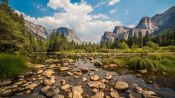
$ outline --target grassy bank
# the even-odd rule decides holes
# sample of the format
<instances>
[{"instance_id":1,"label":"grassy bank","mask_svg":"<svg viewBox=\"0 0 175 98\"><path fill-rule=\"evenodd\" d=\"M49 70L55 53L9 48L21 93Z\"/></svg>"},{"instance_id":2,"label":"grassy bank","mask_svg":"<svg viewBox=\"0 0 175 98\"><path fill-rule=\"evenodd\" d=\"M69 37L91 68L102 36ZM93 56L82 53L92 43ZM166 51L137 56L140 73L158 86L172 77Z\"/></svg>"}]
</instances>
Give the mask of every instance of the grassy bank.
<instances>
[{"instance_id":1,"label":"grassy bank","mask_svg":"<svg viewBox=\"0 0 175 98\"><path fill-rule=\"evenodd\" d=\"M0 72L1 76L0 74L0 79L8 79L13 78L18 75L26 71L28 68L27 66L24 58L20 56L5 54L0 54Z\"/></svg>"},{"instance_id":2,"label":"grassy bank","mask_svg":"<svg viewBox=\"0 0 175 98\"><path fill-rule=\"evenodd\" d=\"M121 66L125 65L129 67L128 68L135 70L147 69L148 70L158 72L156 71L165 72L175 72L175 57L172 53L172 55L168 54L167 55L163 54L153 54L146 57L139 57L137 56L131 57L127 59L123 58L125 59L119 58L106 58L102 59L102 63L105 65L116 64Z\"/></svg>"}]
</instances>

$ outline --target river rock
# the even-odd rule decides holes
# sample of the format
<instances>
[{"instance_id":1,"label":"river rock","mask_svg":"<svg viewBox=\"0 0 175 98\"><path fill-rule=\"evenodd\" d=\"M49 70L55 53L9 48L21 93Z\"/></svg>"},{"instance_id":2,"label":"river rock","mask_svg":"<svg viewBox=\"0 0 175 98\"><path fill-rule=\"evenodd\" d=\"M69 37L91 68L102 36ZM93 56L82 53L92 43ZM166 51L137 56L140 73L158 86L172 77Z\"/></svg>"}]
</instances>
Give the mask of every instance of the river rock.
<instances>
[{"instance_id":1,"label":"river rock","mask_svg":"<svg viewBox=\"0 0 175 98\"><path fill-rule=\"evenodd\" d=\"M0 92L1 94L0 95L4 97L9 96L12 94L12 90L10 89L8 90L3 90Z\"/></svg>"},{"instance_id":2,"label":"river rock","mask_svg":"<svg viewBox=\"0 0 175 98\"><path fill-rule=\"evenodd\" d=\"M66 90L70 88L70 85L68 84L64 84L66 85L61 86L61 89L65 91Z\"/></svg>"},{"instance_id":3,"label":"river rock","mask_svg":"<svg viewBox=\"0 0 175 98\"><path fill-rule=\"evenodd\" d=\"M102 84L102 83L97 86L101 89L105 89L105 84Z\"/></svg>"},{"instance_id":4,"label":"river rock","mask_svg":"<svg viewBox=\"0 0 175 98\"><path fill-rule=\"evenodd\" d=\"M0 80L0 86L8 85L12 83L12 81L10 80L5 80L7 81L3 81L1 82Z\"/></svg>"},{"instance_id":5,"label":"river rock","mask_svg":"<svg viewBox=\"0 0 175 98\"><path fill-rule=\"evenodd\" d=\"M90 80L95 81L99 80L99 76L98 75L94 75L90 77Z\"/></svg>"},{"instance_id":6,"label":"river rock","mask_svg":"<svg viewBox=\"0 0 175 98\"><path fill-rule=\"evenodd\" d=\"M49 86L54 84L55 82L55 80L53 79L44 79L44 82L43 80L44 85L49 85Z\"/></svg>"},{"instance_id":7,"label":"river rock","mask_svg":"<svg viewBox=\"0 0 175 98\"><path fill-rule=\"evenodd\" d=\"M73 76L73 73L69 72L67 72L68 75Z\"/></svg>"},{"instance_id":8,"label":"river rock","mask_svg":"<svg viewBox=\"0 0 175 98\"><path fill-rule=\"evenodd\" d=\"M59 94L56 94L56 95L51 98L64 98L64 96Z\"/></svg>"},{"instance_id":9,"label":"river rock","mask_svg":"<svg viewBox=\"0 0 175 98\"><path fill-rule=\"evenodd\" d=\"M112 75L109 73L108 72L105 76L105 79L109 80L112 79Z\"/></svg>"},{"instance_id":10,"label":"river rock","mask_svg":"<svg viewBox=\"0 0 175 98\"><path fill-rule=\"evenodd\" d=\"M125 82L119 81L115 84L115 88L118 90L125 90L129 88L129 85Z\"/></svg>"},{"instance_id":11,"label":"river rock","mask_svg":"<svg viewBox=\"0 0 175 98\"><path fill-rule=\"evenodd\" d=\"M48 85L44 87L40 90L44 93L47 92L49 90L50 86Z\"/></svg>"},{"instance_id":12,"label":"river rock","mask_svg":"<svg viewBox=\"0 0 175 98\"><path fill-rule=\"evenodd\" d=\"M98 88L98 85L102 83L98 81L89 81L88 84L89 87L94 88Z\"/></svg>"},{"instance_id":13,"label":"river rock","mask_svg":"<svg viewBox=\"0 0 175 98\"><path fill-rule=\"evenodd\" d=\"M142 98L142 96L137 93L133 92L132 92L130 93L129 94L129 98Z\"/></svg>"},{"instance_id":14,"label":"river rock","mask_svg":"<svg viewBox=\"0 0 175 98\"><path fill-rule=\"evenodd\" d=\"M92 98L104 98L104 93L102 92L98 92L93 96L90 97Z\"/></svg>"},{"instance_id":15,"label":"river rock","mask_svg":"<svg viewBox=\"0 0 175 98\"><path fill-rule=\"evenodd\" d=\"M82 67L81 70L83 72L88 72L89 69L85 67Z\"/></svg>"},{"instance_id":16,"label":"river rock","mask_svg":"<svg viewBox=\"0 0 175 98\"><path fill-rule=\"evenodd\" d=\"M138 72L142 74L146 74L147 73L147 69L143 69L145 70L138 70Z\"/></svg>"},{"instance_id":17,"label":"river rock","mask_svg":"<svg viewBox=\"0 0 175 98\"><path fill-rule=\"evenodd\" d=\"M119 96L118 92L114 91L112 91L111 93L110 91L110 96L113 98L119 98Z\"/></svg>"},{"instance_id":18,"label":"river rock","mask_svg":"<svg viewBox=\"0 0 175 98\"><path fill-rule=\"evenodd\" d=\"M109 67L112 68L113 68L118 66L115 64L110 64Z\"/></svg>"},{"instance_id":19,"label":"river rock","mask_svg":"<svg viewBox=\"0 0 175 98\"><path fill-rule=\"evenodd\" d=\"M49 77L53 76L51 75L54 74L54 71L51 69L47 69L49 70L44 71L44 75L48 77Z\"/></svg>"},{"instance_id":20,"label":"river rock","mask_svg":"<svg viewBox=\"0 0 175 98\"><path fill-rule=\"evenodd\" d=\"M83 79L83 82L87 81L87 78L85 77L83 77L82 81Z\"/></svg>"},{"instance_id":21,"label":"river rock","mask_svg":"<svg viewBox=\"0 0 175 98\"><path fill-rule=\"evenodd\" d=\"M94 66L102 66L102 63L98 61L97 60L94 64Z\"/></svg>"},{"instance_id":22,"label":"river rock","mask_svg":"<svg viewBox=\"0 0 175 98\"><path fill-rule=\"evenodd\" d=\"M39 64L35 64L34 63L33 68L38 69L44 68L45 66L46 65Z\"/></svg>"},{"instance_id":23,"label":"river rock","mask_svg":"<svg viewBox=\"0 0 175 98\"><path fill-rule=\"evenodd\" d=\"M83 90L81 86L76 86L72 88L73 93L75 91L76 91L80 93L81 94L83 94Z\"/></svg>"},{"instance_id":24,"label":"river rock","mask_svg":"<svg viewBox=\"0 0 175 98\"><path fill-rule=\"evenodd\" d=\"M83 94L83 90L81 86L76 86L72 88L73 94L73 98L82 98L82 95L80 94Z\"/></svg>"},{"instance_id":25,"label":"river rock","mask_svg":"<svg viewBox=\"0 0 175 98\"><path fill-rule=\"evenodd\" d=\"M46 93L45 91L45 95L48 97L50 97L54 96L59 93L59 89L55 87L51 87Z\"/></svg>"},{"instance_id":26,"label":"river rock","mask_svg":"<svg viewBox=\"0 0 175 98\"><path fill-rule=\"evenodd\" d=\"M71 68L67 67L62 67L61 66L60 71L67 71Z\"/></svg>"},{"instance_id":27,"label":"river rock","mask_svg":"<svg viewBox=\"0 0 175 98\"><path fill-rule=\"evenodd\" d=\"M35 83L31 84L30 84L24 88L26 89L30 89L33 90L36 86L37 88L37 84Z\"/></svg>"},{"instance_id":28,"label":"river rock","mask_svg":"<svg viewBox=\"0 0 175 98\"><path fill-rule=\"evenodd\" d=\"M38 69L37 74L39 74L43 73L43 70L39 70Z\"/></svg>"}]
</instances>

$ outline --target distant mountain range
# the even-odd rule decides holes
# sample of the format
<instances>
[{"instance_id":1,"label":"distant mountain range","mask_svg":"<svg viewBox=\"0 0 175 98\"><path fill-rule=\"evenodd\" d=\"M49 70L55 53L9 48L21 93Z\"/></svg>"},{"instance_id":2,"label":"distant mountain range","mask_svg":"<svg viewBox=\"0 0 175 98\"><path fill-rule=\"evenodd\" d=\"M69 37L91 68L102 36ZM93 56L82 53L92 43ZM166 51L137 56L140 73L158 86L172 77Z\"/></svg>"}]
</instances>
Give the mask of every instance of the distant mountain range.
<instances>
[{"instance_id":1,"label":"distant mountain range","mask_svg":"<svg viewBox=\"0 0 175 98\"><path fill-rule=\"evenodd\" d=\"M147 31L152 37L155 36L159 35L161 31L175 27L175 6L174 6L172 7L163 13L155 15L156 16L150 17L143 17L140 21L136 27L132 28L127 27L123 26L115 26L113 32L105 32L103 36L101 38L101 42L114 42L115 38L122 39L123 39L127 40L129 37L134 35L134 32L138 37L139 32L141 32L144 37Z\"/></svg>"},{"instance_id":2,"label":"distant mountain range","mask_svg":"<svg viewBox=\"0 0 175 98\"><path fill-rule=\"evenodd\" d=\"M25 23L25 25L28 31L29 32L34 34L36 38L39 38L45 40L49 37L50 34L54 32L54 33L58 33L59 34L63 33L65 37L66 37L69 42L73 41L74 42L80 44L81 42L81 41L77 36L75 30L72 30L68 28L64 27L62 27L54 29L48 30L42 26L41 25L37 25L31 22L26 20Z\"/></svg>"}]
</instances>

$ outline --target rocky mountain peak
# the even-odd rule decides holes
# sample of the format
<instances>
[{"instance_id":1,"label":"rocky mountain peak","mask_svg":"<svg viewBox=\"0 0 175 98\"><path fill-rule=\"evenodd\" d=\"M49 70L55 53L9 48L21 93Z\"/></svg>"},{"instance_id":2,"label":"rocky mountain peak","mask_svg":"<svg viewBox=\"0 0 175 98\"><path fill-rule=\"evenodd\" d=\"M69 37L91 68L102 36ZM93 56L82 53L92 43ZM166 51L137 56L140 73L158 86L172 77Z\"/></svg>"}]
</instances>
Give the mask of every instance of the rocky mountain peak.
<instances>
[{"instance_id":1,"label":"rocky mountain peak","mask_svg":"<svg viewBox=\"0 0 175 98\"><path fill-rule=\"evenodd\" d=\"M101 42L114 42L115 38L114 34L113 33L113 32L106 31L102 37L101 38Z\"/></svg>"},{"instance_id":2,"label":"rocky mountain peak","mask_svg":"<svg viewBox=\"0 0 175 98\"><path fill-rule=\"evenodd\" d=\"M59 27L61 28L57 28L49 31L53 33L53 32L57 32L56 33L61 35L63 33L65 37L66 37L69 42L74 41L76 43L80 44L81 43L80 39L76 36L76 34L75 30L70 29L65 27Z\"/></svg>"},{"instance_id":3,"label":"rocky mountain peak","mask_svg":"<svg viewBox=\"0 0 175 98\"><path fill-rule=\"evenodd\" d=\"M136 27L137 28L142 29L155 30L157 27L153 21L152 21L151 17L143 17L139 23Z\"/></svg>"},{"instance_id":4,"label":"rocky mountain peak","mask_svg":"<svg viewBox=\"0 0 175 98\"><path fill-rule=\"evenodd\" d=\"M29 21L25 20L25 25L28 31L28 32L32 33L37 37L44 39L47 39L49 34L49 33L43 26L35 24Z\"/></svg>"}]
</instances>

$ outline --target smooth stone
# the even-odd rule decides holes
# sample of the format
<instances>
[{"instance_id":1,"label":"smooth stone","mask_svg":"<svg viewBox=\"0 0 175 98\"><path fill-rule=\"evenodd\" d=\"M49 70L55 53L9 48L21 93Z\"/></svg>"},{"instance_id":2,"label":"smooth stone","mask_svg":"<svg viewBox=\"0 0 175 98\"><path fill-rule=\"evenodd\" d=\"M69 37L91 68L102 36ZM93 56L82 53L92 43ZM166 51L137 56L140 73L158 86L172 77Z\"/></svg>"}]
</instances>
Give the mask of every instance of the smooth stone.
<instances>
[{"instance_id":1,"label":"smooth stone","mask_svg":"<svg viewBox=\"0 0 175 98\"><path fill-rule=\"evenodd\" d=\"M7 81L3 81L1 82L0 80L0 86L8 85L12 83L12 81L10 80L5 80Z\"/></svg>"},{"instance_id":2,"label":"smooth stone","mask_svg":"<svg viewBox=\"0 0 175 98\"><path fill-rule=\"evenodd\" d=\"M38 69L46 67L44 66L46 65L39 64L35 64L34 63L33 68Z\"/></svg>"},{"instance_id":3,"label":"smooth stone","mask_svg":"<svg viewBox=\"0 0 175 98\"><path fill-rule=\"evenodd\" d=\"M94 75L90 77L90 80L95 81L99 80L99 76L98 75Z\"/></svg>"},{"instance_id":4,"label":"smooth stone","mask_svg":"<svg viewBox=\"0 0 175 98\"><path fill-rule=\"evenodd\" d=\"M126 82L118 81L117 83L116 81L115 88L118 90L125 90L129 88L129 86Z\"/></svg>"},{"instance_id":5,"label":"smooth stone","mask_svg":"<svg viewBox=\"0 0 175 98\"><path fill-rule=\"evenodd\" d=\"M100 83L101 85L102 83L98 81L89 81L88 84L89 87L94 88L98 88Z\"/></svg>"},{"instance_id":6,"label":"smooth stone","mask_svg":"<svg viewBox=\"0 0 175 98\"><path fill-rule=\"evenodd\" d=\"M110 74L106 74L105 77L105 79L109 80L112 79L112 75Z\"/></svg>"},{"instance_id":7,"label":"smooth stone","mask_svg":"<svg viewBox=\"0 0 175 98\"><path fill-rule=\"evenodd\" d=\"M143 69L145 70L138 70L138 72L142 74L146 74L147 73L147 69Z\"/></svg>"},{"instance_id":8,"label":"smooth stone","mask_svg":"<svg viewBox=\"0 0 175 98\"><path fill-rule=\"evenodd\" d=\"M82 67L80 70L83 72L88 72L89 69L85 67Z\"/></svg>"},{"instance_id":9,"label":"smooth stone","mask_svg":"<svg viewBox=\"0 0 175 98\"><path fill-rule=\"evenodd\" d=\"M67 72L68 75L73 76L73 73L69 72Z\"/></svg>"},{"instance_id":10,"label":"smooth stone","mask_svg":"<svg viewBox=\"0 0 175 98\"><path fill-rule=\"evenodd\" d=\"M81 92L74 91L73 94L73 98L83 98L81 94L79 93Z\"/></svg>"},{"instance_id":11,"label":"smooth stone","mask_svg":"<svg viewBox=\"0 0 175 98\"><path fill-rule=\"evenodd\" d=\"M101 89L105 89L105 84L100 84L97 86Z\"/></svg>"},{"instance_id":12,"label":"smooth stone","mask_svg":"<svg viewBox=\"0 0 175 98\"><path fill-rule=\"evenodd\" d=\"M142 98L142 96L137 93L133 92L132 92L130 93L129 94L129 98Z\"/></svg>"},{"instance_id":13,"label":"smooth stone","mask_svg":"<svg viewBox=\"0 0 175 98\"><path fill-rule=\"evenodd\" d=\"M56 95L51 98L64 98L64 96L59 94L56 94Z\"/></svg>"},{"instance_id":14,"label":"smooth stone","mask_svg":"<svg viewBox=\"0 0 175 98\"><path fill-rule=\"evenodd\" d=\"M66 90L70 88L70 85L68 84L64 84L66 85L61 86L61 89L65 91Z\"/></svg>"},{"instance_id":15,"label":"smooth stone","mask_svg":"<svg viewBox=\"0 0 175 98\"><path fill-rule=\"evenodd\" d=\"M81 93L79 94L83 94L83 91L82 86L76 86L72 88L73 93L75 91Z\"/></svg>"},{"instance_id":16,"label":"smooth stone","mask_svg":"<svg viewBox=\"0 0 175 98\"><path fill-rule=\"evenodd\" d=\"M112 91L111 93L110 91L110 96L113 98L119 98L119 96L118 92L114 91Z\"/></svg>"},{"instance_id":17,"label":"smooth stone","mask_svg":"<svg viewBox=\"0 0 175 98\"><path fill-rule=\"evenodd\" d=\"M110 64L109 67L112 68L113 68L118 66L115 64Z\"/></svg>"},{"instance_id":18,"label":"smooth stone","mask_svg":"<svg viewBox=\"0 0 175 98\"><path fill-rule=\"evenodd\" d=\"M48 86L43 87L41 90L43 93L47 92L49 90L50 86L46 85Z\"/></svg>"},{"instance_id":19,"label":"smooth stone","mask_svg":"<svg viewBox=\"0 0 175 98\"><path fill-rule=\"evenodd\" d=\"M48 97L50 97L54 96L59 93L59 89L55 87L51 87L46 93L45 91L45 95Z\"/></svg>"},{"instance_id":20,"label":"smooth stone","mask_svg":"<svg viewBox=\"0 0 175 98\"><path fill-rule=\"evenodd\" d=\"M38 69L37 74L39 74L43 73L43 70L39 70Z\"/></svg>"},{"instance_id":21,"label":"smooth stone","mask_svg":"<svg viewBox=\"0 0 175 98\"><path fill-rule=\"evenodd\" d=\"M67 71L71 68L67 67L62 67L61 66L60 71Z\"/></svg>"},{"instance_id":22,"label":"smooth stone","mask_svg":"<svg viewBox=\"0 0 175 98\"><path fill-rule=\"evenodd\" d=\"M104 98L104 93L102 92L98 92L93 96L90 97L92 98Z\"/></svg>"},{"instance_id":23,"label":"smooth stone","mask_svg":"<svg viewBox=\"0 0 175 98\"><path fill-rule=\"evenodd\" d=\"M24 88L26 89L30 89L33 90L36 86L37 88L37 84L35 83L31 84L30 84Z\"/></svg>"},{"instance_id":24,"label":"smooth stone","mask_svg":"<svg viewBox=\"0 0 175 98\"><path fill-rule=\"evenodd\" d=\"M0 95L4 97L9 96L12 94L12 90L10 89L8 90L2 90L4 91L0 92L1 94Z\"/></svg>"},{"instance_id":25,"label":"smooth stone","mask_svg":"<svg viewBox=\"0 0 175 98\"><path fill-rule=\"evenodd\" d=\"M97 60L94 64L94 66L102 66L102 63L98 61Z\"/></svg>"},{"instance_id":26,"label":"smooth stone","mask_svg":"<svg viewBox=\"0 0 175 98\"><path fill-rule=\"evenodd\" d=\"M48 77L49 77L53 76L51 75L54 74L54 71L51 69L44 71L44 75Z\"/></svg>"},{"instance_id":27,"label":"smooth stone","mask_svg":"<svg viewBox=\"0 0 175 98\"><path fill-rule=\"evenodd\" d=\"M83 82L87 81L87 78L85 77L83 77L82 81L83 79Z\"/></svg>"},{"instance_id":28,"label":"smooth stone","mask_svg":"<svg viewBox=\"0 0 175 98\"><path fill-rule=\"evenodd\" d=\"M56 82L55 81L54 79L44 79L44 82L43 80L44 85L52 85Z\"/></svg>"}]
</instances>

